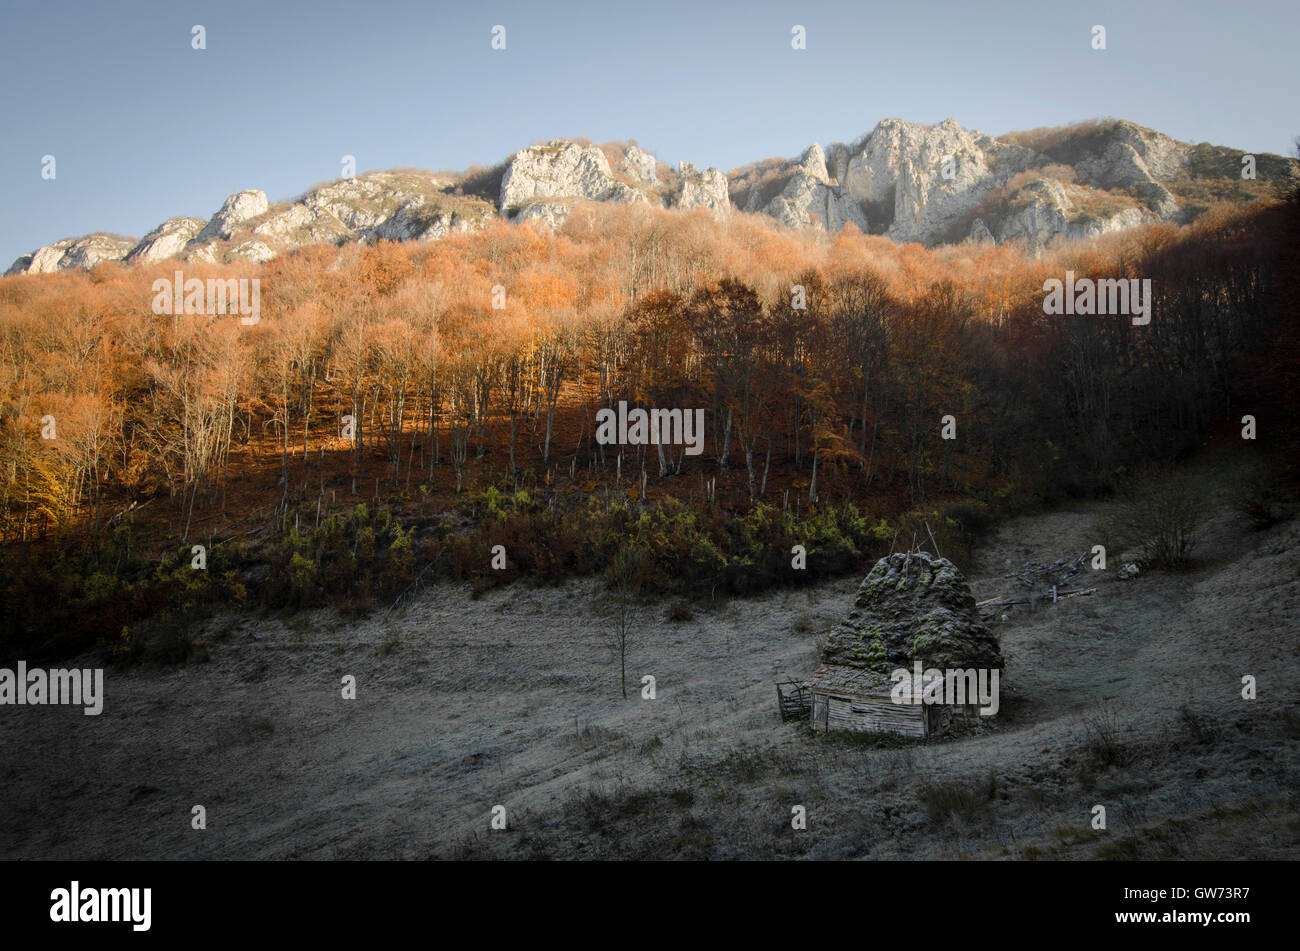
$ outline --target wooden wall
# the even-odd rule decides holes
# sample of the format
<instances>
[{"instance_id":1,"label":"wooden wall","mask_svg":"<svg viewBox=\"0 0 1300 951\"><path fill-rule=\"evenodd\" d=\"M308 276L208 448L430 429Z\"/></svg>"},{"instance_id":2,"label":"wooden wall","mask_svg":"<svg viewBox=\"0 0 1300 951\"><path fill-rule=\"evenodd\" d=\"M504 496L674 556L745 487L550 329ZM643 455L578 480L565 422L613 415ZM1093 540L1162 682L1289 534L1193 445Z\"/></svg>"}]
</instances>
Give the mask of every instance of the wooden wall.
<instances>
[{"instance_id":1,"label":"wooden wall","mask_svg":"<svg viewBox=\"0 0 1300 951\"><path fill-rule=\"evenodd\" d=\"M928 735L933 716L928 714L930 708L925 705L897 704L888 697L877 698L857 697L814 688L813 695L812 726L814 730L846 730L858 732L892 733L921 737Z\"/></svg>"}]
</instances>

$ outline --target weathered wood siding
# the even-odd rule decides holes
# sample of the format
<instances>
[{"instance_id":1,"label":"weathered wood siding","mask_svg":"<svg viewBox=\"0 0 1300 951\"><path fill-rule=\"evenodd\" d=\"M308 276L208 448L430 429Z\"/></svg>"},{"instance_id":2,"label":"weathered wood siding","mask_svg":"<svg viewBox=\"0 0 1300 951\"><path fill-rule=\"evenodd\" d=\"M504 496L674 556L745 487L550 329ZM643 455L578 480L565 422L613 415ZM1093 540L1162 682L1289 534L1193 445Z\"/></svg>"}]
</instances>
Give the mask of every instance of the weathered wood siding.
<instances>
[{"instance_id":1,"label":"weathered wood siding","mask_svg":"<svg viewBox=\"0 0 1300 951\"><path fill-rule=\"evenodd\" d=\"M943 732L945 728L945 717L947 708L937 705L927 705L925 709L927 735L935 735Z\"/></svg>"},{"instance_id":2,"label":"weathered wood siding","mask_svg":"<svg viewBox=\"0 0 1300 951\"><path fill-rule=\"evenodd\" d=\"M812 708L811 721L814 730L827 731L827 694L814 690L812 694Z\"/></svg>"},{"instance_id":3,"label":"weathered wood siding","mask_svg":"<svg viewBox=\"0 0 1300 951\"><path fill-rule=\"evenodd\" d=\"M889 698L871 698L846 695L814 689L812 724L815 730L845 730L859 732L891 733L920 737L928 736L933 716L926 705L896 704Z\"/></svg>"}]
</instances>

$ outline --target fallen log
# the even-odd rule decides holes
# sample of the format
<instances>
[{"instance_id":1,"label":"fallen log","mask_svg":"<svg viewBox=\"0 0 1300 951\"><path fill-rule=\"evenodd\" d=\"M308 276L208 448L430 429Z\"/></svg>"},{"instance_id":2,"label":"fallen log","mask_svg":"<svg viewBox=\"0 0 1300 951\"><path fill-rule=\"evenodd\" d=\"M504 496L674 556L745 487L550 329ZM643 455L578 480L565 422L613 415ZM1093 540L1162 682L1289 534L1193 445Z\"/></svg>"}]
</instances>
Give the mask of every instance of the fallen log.
<instances>
[{"instance_id":1,"label":"fallen log","mask_svg":"<svg viewBox=\"0 0 1300 951\"><path fill-rule=\"evenodd\" d=\"M976 606L980 608L989 607L994 608L1033 603L1035 601L1053 601L1053 595L1050 591L1033 597L1019 598L1014 599L1001 596L978 602ZM1054 596L1058 601L1067 598L1094 594L1098 589L1094 587L1087 589L1057 589Z\"/></svg>"},{"instance_id":2,"label":"fallen log","mask_svg":"<svg viewBox=\"0 0 1300 951\"><path fill-rule=\"evenodd\" d=\"M1094 587L1087 589L1082 589L1070 591L1063 591L1058 589L1055 596L1058 600L1070 597L1089 595L1096 592L1098 588ZM1049 599L1053 596L1050 593L1042 596L1045 599Z\"/></svg>"}]
</instances>

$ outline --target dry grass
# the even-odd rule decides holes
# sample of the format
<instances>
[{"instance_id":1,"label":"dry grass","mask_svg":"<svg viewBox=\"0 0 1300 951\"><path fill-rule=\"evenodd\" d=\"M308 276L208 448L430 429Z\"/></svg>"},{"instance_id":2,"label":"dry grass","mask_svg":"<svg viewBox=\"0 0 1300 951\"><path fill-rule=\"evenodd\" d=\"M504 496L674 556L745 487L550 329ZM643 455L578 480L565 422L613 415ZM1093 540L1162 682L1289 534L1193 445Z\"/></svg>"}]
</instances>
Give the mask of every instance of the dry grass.
<instances>
[{"instance_id":1,"label":"dry grass","mask_svg":"<svg viewBox=\"0 0 1300 951\"><path fill-rule=\"evenodd\" d=\"M1090 598L1013 615L998 628L1008 662L1002 715L980 732L933 741L810 733L805 725L778 720L772 683L809 673L818 661L811 638L788 636L797 621L844 617L857 587L844 581L694 609L694 620L669 621L663 609L643 612L643 639L629 662L629 680L654 672L658 699L619 698L613 655L602 643L608 617L594 582L541 590L517 585L472 599L464 588L434 585L391 618L349 622L324 611L300 644L278 620L237 615L212 622L212 662L196 667L110 671L102 719L22 707L0 721L0 742L9 752L0 852L10 858L104 857L637 859L816 858L1296 858L1299 854L1300 718L1288 696L1242 701L1227 671L1250 670L1284 685L1300 678L1300 661L1284 631L1300 611L1300 525L1290 520L1257 532L1225 505L1202 526L1207 546L1233 552L1183 573L1145 572L1129 583L1115 580L1114 567L1089 579L1100 590ZM1007 560L1045 560L1087 548L1096 516L1118 502L1021 518L974 550L976 599L1003 593ZM219 803L228 819L194 840L174 809L177 797ZM357 676L358 700L339 700L341 675ZM508 808L507 831L488 830L492 805ZM1109 831L1090 829L1090 809L1107 805ZM160 791L120 811L143 783ZM380 656L394 629L404 632L400 650ZM1222 470L1197 473L1203 484L1231 481ZM791 828L794 806L806 809L808 829Z\"/></svg>"}]
</instances>

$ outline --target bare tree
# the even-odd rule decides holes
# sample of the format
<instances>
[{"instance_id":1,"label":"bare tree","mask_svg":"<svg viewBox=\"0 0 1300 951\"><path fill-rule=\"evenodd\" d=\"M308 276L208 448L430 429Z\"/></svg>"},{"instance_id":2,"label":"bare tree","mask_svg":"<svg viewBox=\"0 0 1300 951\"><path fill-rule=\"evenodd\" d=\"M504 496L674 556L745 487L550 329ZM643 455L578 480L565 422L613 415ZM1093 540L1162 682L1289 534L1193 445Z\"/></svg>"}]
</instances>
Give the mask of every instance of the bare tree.
<instances>
[{"instance_id":1,"label":"bare tree","mask_svg":"<svg viewBox=\"0 0 1300 951\"><path fill-rule=\"evenodd\" d=\"M610 583L615 598L616 610L615 626L612 637L614 646L618 654L620 669L620 687L623 698L627 699L626 678L626 662L629 645L636 636L631 623L633 605L639 589L639 579L641 575L641 551L626 545L619 549L609 569Z\"/></svg>"}]
</instances>

